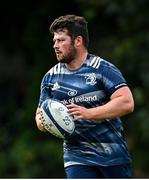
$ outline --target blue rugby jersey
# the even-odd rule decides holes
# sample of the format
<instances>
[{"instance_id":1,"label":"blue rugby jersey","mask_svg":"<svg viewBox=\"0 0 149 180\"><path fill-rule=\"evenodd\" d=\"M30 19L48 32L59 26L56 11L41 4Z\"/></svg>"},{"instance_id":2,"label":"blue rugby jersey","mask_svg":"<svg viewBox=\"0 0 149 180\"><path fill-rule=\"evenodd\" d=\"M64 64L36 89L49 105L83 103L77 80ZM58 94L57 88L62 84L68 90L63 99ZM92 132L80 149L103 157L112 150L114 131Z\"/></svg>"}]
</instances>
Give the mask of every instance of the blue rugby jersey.
<instances>
[{"instance_id":1,"label":"blue rugby jersey","mask_svg":"<svg viewBox=\"0 0 149 180\"><path fill-rule=\"evenodd\" d=\"M97 56L90 54L89 53L85 62L79 69L72 71L66 68L65 63L59 63L57 64L47 72L43 78L41 85L41 90L39 104L39 108L43 101L49 98L57 99L66 105L72 102L85 107L88 108L96 107L104 104L108 102L113 92L122 87L127 85L126 81L119 70L112 64L105 60L104 60ZM130 162L131 160L127 147L127 145L123 138L122 134L123 128L122 123L119 117L114 119L92 120L76 120L75 123L76 127L74 132L71 137L66 138L63 145L64 149L64 166L67 167L71 165L81 164L84 165L100 165L105 166L116 165Z\"/></svg>"}]
</instances>

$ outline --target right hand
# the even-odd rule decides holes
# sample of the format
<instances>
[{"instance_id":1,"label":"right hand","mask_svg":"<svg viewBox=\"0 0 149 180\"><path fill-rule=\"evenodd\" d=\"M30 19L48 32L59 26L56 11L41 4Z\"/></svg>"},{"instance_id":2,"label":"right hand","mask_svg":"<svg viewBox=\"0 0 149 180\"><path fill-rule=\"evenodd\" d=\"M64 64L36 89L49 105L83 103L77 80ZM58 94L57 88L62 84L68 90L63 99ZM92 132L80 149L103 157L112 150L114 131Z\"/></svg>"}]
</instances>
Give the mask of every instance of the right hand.
<instances>
[{"instance_id":1,"label":"right hand","mask_svg":"<svg viewBox=\"0 0 149 180\"><path fill-rule=\"evenodd\" d=\"M47 131L44 126L44 125L41 120L40 109L41 108L37 108L36 113L35 119L36 121L37 126L40 131L46 132Z\"/></svg>"}]
</instances>

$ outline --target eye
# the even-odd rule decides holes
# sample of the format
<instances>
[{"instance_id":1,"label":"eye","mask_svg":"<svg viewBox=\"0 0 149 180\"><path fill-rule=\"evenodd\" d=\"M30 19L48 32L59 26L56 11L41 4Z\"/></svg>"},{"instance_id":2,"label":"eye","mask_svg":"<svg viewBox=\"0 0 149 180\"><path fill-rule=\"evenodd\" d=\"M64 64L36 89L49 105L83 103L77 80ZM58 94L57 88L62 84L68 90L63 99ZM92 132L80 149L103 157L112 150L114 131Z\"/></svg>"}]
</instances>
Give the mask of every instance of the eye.
<instances>
[{"instance_id":1,"label":"eye","mask_svg":"<svg viewBox=\"0 0 149 180\"><path fill-rule=\"evenodd\" d=\"M58 42L63 42L65 40L63 39L58 39Z\"/></svg>"},{"instance_id":2,"label":"eye","mask_svg":"<svg viewBox=\"0 0 149 180\"><path fill-rule=\"evenodd\" d=\"M53 40L53 43L57 42L58 43L64 41L63 39L55 39L57 40Z\"/></svg>"}]
</instances>

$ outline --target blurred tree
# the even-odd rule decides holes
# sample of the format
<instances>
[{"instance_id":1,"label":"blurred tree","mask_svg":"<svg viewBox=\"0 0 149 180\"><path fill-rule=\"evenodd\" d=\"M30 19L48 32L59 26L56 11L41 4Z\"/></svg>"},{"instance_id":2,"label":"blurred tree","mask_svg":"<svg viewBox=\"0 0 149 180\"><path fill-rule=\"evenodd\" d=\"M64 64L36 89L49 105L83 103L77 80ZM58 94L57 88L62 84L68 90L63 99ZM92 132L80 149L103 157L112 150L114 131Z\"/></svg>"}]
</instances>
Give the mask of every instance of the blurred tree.
<instances>
[{"instance_id":1,"label":"blurred tree","mask_svg":"<svg viewBox=\"0 0 149 180\"><path fill-rule=\"evenodd\" d=\"M148 17L149 13L148 9L149 5L149 0L130 0L120 1L116 0L112 1L108 0L74 0L70 1L66 0L61 1L57 0L51 2L47 0L32 2L28 0L24 1L15 1L11 2L3 1L0 7L1 26L0 41L0 82L1 86L0 91L0 120L0 178L64 178L65 174L63 168L62 141L47 133L38 132L34 119L34 115L38 102L41 80L45 72L56 63L56 61L52 47L52 41L48 29L50 24L56 17L66 14L76 14L85 16L89 23L90 43L90 51L116 64L122 71L128 81L128 83L132 90L134 95L136 107L135 112L124 119L124 124L126 128L126 135L130 150L132 152L133 160L134 177L144 178L149 176L148 167L149 159L147 155L149 148L148 142L149 140L148 128L149 130L148 109L149 69L148 59L149 55L148 49L149 45L149 26Z\"/></svg>"}]
</instances>

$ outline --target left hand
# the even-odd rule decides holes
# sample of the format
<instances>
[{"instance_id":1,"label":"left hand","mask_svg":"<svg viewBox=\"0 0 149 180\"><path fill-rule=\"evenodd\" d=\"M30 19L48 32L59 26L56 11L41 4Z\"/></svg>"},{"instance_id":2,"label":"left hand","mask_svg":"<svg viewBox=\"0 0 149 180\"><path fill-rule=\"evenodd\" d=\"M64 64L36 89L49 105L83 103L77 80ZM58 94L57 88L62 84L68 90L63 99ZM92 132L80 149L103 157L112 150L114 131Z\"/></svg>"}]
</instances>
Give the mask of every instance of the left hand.
<instances>
[{"instance_id":1,"label":"left hand","mask_svg":"<svg viewBox=\"0 0 149 180\"><path fill-rule=\"evenodd\" d=\"M90 114L91 116L90 111L91 110L84 107L77 105L73 103L69 104L71 105L67 105L69 115L70 115L74 117L74 120L83 119L90 119Z\"/></svg>"}]
</instances>

